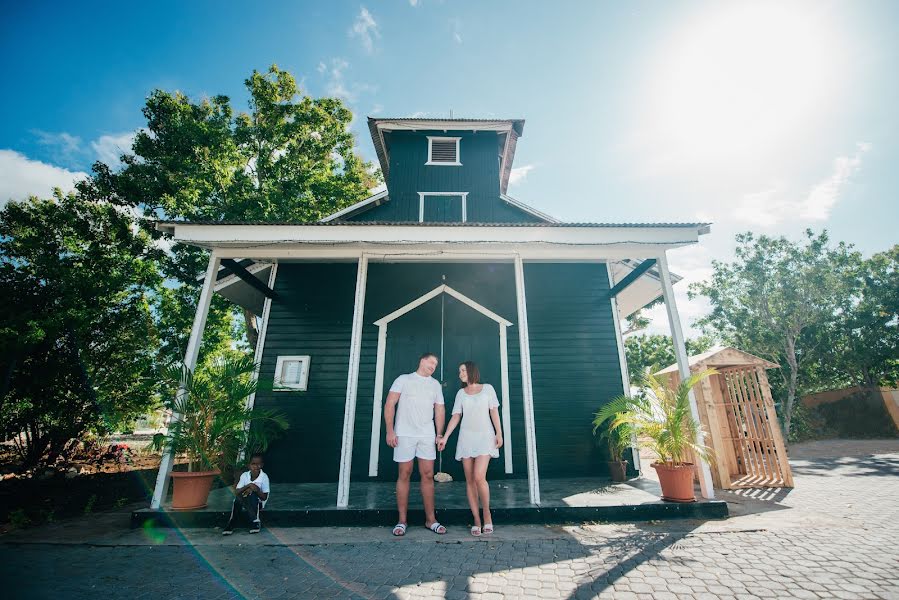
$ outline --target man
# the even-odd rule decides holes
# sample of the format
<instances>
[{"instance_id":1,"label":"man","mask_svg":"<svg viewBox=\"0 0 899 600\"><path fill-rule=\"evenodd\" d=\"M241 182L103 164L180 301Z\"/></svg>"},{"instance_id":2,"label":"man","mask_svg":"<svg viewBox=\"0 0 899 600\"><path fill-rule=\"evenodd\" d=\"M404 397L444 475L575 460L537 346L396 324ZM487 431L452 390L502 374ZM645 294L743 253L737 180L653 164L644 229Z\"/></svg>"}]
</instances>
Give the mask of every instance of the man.
<instances>
[{"instance_id":1,"label":"man","mask_svg":"<svg viewBox=\"0 0 899 600\"><path fill-rule=\"evenodd\" d=\"M425 526L436 534L445 534L447 530L436 520L434 493L434 462L436 458L436 443L442 437L445 421L445 410L442 386L432 376L438 364L438 358L432 353L425 353L420 357L418 367L415 372L399 376L390 388L384 410L387 444L394 449L394 461L398 463L398 477L396 487L397 504L399 516L397 525L393 528L393 535L402 536L406 533L408 500L413 463L417 457L421 491L426 518Z\"/></svg>"}]
</instances>

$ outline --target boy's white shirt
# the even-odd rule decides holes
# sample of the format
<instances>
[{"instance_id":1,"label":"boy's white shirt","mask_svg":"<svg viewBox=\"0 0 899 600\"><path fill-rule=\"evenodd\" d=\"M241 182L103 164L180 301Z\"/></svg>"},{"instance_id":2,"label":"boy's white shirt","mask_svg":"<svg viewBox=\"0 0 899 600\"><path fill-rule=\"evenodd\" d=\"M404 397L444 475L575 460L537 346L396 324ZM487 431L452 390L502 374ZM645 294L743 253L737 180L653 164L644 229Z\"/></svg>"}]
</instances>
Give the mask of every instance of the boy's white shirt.
<instances>
[{"instance_id":1,"label":"boy's white shirt","mask_svg":"<svg viewBox=\"0 0 899 600\"><path fill-rule=\"evenodd\" d=\"M236 487L237 489L244 487L250 483L257 485L262 493L270 494L270 484L268 476L260 469L260 474L255 480L251 480L251 472L249 471L244 472L240 477ZM261 502L264 507L268 499L268 497Z\"/></svg>"}]
</instances>

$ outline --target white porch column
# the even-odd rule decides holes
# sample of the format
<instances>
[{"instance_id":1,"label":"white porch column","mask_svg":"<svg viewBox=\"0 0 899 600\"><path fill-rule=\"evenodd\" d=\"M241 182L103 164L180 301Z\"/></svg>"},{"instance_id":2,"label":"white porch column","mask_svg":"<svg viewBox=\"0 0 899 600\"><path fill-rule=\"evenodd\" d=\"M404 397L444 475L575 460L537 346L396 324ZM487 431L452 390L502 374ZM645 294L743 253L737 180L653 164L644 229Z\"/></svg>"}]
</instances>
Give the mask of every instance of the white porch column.
<instances>
[{"instance_id":1,"label":"white porch column","mask_svg":"<svg viewBox=\"0 0 899 600\"><path fill-rule=\"evenodd\" d=\"M677 361L679 373L682 381L690 377L690 370L683 333L675 300L666 254L663 252L658 258L658 268L661 281L664 300L671 329L674 349ZM714 499L714 492L710 468L707 462L700 458L700 483L702 496L707 499ZM701 427L701 422L694 392L690 389L689 396L690 407L692 416ZM697 432L699 445L704 443L704 436L701 430Z\"/></svg>"},{"instance_id":2,"label":"white porch column","mask_svg":"<svg viewBox=\"0 0 899 600\"><path fill-rule=\"evenodd\" d=\"M499 324L501 366L501 395L502 417L502 425L504 441L503 448L506 474L512 474L513 470L511 440L511 433L510 416L511 410L509 394L508 357L507 330L507 324Z\"/></svg>"},{"instance_id":3,"label":"white porch column","mask_svg":"<svg viewBox=\"0 0 899 600\"><path fill-rule=\"evenodd\" d=\"M364 253L359 259L357 273L356 287L350 349L343 433L337 499L337 508L344 508L348 506L353 443L357 387L361 349L361 343L367 274L368 258Z\"/></svg>"},{"instance_id":4,"label":"white porch column","mask_svg":"<svg viewBox=\"0 0 899 600\"><path fill-rule=\"evenodd\" d=\"M617 298L613 296L611 299L611 308L618 349L619 358L623 389L624 395L630 395L630 380L623 337L621 329L619 309L617 305ZM632 457L634 469L639 473L641 470L641 466L639 454L639 447L636 435L632 433L631 440ZM612 274L611 263L605 262L606 266L610 289L614 288L615 282Z\"/></svg>"},{"instance_id":5,"label":"white porch column","mask_svg":"<svg viewBox=\"0 0 899 600\"><path fill-rule=\"evenodd\" d=\"M198 303L191 332L186 349L183 363L184 367L192 371L195 369L202 338L220 264L220 259L215 249L210 254L208 266ZM168 447L163 452L150 508L159 509L166 496L174 458ZM170 424L180 418L179 414L173 413L170 418ZM180 388L176 394L180 395L184 393L184 389Z\"/></svg>"},{"instance_id":6,"label":"white porch column","mask_svg":"<svg viewBox=\"0 0 899 600\"><path fill-rule=\"evenodd\" d=\"M386 349L387 330L388 324L379 324L375 382L374 386L372 420L372 432L370 446L370 453L369 476L374 477L378 475L378 470L380 443L383 394L384 368Z\"/></svg>"},{"instance_id":7,"label":"white porch column","mask_svg":"<svg viewBox=\"0 0 899 600\"><path fill-rule=\"evenodd\" d=\"M516 254L514 261L516 286L516 294L519 330L519 340L525 425L526 447L530 501L535 505L540 505L539 476L538 472L532 386L526 299L522 257Z\"/></svg>"}]
</instances>

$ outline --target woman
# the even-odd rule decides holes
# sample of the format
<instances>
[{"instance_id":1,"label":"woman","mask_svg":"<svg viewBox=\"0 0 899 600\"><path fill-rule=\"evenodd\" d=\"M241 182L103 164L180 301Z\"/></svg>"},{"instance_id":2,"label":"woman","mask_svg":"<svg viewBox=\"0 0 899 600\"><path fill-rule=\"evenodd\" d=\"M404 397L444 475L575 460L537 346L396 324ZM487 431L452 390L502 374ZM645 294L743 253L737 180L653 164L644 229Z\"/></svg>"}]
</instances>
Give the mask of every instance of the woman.
<instances>
[{"instance_id":1,"label":"woman","mask_svg":"<svg viewBox=\"0 0 899 600\"><path fill-rule=\"evenodd\" d=\"M498 408L499 404L494 388L489 384L481 384L478 366L470 360L459 365L459 378L464 385L457 393L450 421L444 435L438 438L438 450L443 450L449 437L461 421L456 450L456 459L462 461L465 475L468 500L474 519L474 525L471 529L471 535L480 536L482 532L482 521L479 514L479 498L483 509L483 533L489 534L495 531L489 505L490 497L486 474L490 459L499 457L499 449L503 444Z\"/></svg>"}]
</instances>

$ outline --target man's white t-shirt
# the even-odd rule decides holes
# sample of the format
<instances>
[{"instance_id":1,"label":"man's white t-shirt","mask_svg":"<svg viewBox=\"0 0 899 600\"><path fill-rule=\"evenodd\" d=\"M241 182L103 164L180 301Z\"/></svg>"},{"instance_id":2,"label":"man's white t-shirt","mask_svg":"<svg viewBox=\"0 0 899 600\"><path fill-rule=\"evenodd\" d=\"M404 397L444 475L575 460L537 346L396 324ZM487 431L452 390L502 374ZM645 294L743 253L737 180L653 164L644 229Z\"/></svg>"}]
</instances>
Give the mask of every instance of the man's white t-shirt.
<instances>
[{"instance_id":1,"label":"man's white t-shirt","mask_svg":"<svg viewBox=\"0 0 899 600\"><path fill-rule=\"evenodd\" d=\"M399 376L391 386L390 391L400 393L400 397L397 407L394 430L397 436L425 437L435 438L436 433L434 423L434 404L444 405L444 399L441 384L432 377L423 377L415 372Z\"/></svg>"},{"instance_id":2,"label":"man's white t-shirt","mask_svg":"<svg viewBox=\"0 0 899 600\"><path fill-rule=\"evenodd\" d=\"M255 480L251 480L251 472L249 471L244 472L240 477L236 487L237 489L244 487L250 483L257 485L262 493L270 493L270 484L268 476L260 469L260 474ZM264 508L268 498L261 501Z\"/></svg>"}]
</instances>

